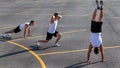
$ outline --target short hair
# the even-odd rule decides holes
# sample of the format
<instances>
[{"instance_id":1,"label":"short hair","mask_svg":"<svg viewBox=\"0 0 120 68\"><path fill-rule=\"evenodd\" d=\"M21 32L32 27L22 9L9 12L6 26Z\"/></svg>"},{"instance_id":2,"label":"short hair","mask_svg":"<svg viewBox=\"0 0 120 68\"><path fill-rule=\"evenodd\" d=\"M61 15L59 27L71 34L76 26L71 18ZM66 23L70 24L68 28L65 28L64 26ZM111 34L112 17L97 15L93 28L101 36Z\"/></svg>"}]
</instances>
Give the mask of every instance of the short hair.
<instances>
[{"instance_id":1,"label":"short hair","mask_svg":"<svg viewBox=\"0 0 120 68\"><path fill-rule=\"evenodd\" d=\"M59 13L54 13L54 16L57 16L58 14Z\"/></svg>"},{"instance_id":2,"label":"short hair","mask_svg":"<svg viewBox=\"0 0 120 68\"><path fill-rule=\"evenodd\" d=\"M34 23L34 20L31 20L30 23Z\"/></svg>"},{"instance_id":3,"label":"short hair","mask_svg":"<svg viewBox=\"0 0 120 68\"><path fill-rule=\"evenodd\" d=\"M97 54L99 53L99 51L98 47L95 47L94 49L94 53Z\"/></svg>"}]
</instances>

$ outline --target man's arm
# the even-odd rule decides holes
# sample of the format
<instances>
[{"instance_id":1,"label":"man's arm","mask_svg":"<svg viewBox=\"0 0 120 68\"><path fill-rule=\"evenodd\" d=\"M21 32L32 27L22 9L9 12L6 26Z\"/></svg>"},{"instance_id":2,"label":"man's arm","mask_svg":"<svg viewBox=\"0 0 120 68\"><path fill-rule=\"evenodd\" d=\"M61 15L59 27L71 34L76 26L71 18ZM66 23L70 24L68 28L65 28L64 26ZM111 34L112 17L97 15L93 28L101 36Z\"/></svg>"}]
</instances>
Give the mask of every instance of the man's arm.
<instances>
[{"instance_id":1,"label":"man's arm","mask_svg":"<svg viewBox=\"0 0 120 68\"><path fill-rule=\"evenodd\" d=\"M31 35L31 30L29 26L28 31L28 37L32 36Z\"/></svg>"},{"instance_id":2,"label":"man's arm","mask_svg":"<svg viewBox=\"0 0 120 68\"><path fill-rule=\"evenodd\" d=\"M104 13L103 10L100 10L100 13L98 21L101 22L102 22L103 17Z\"/></svg>"},{"instance_id":3,"label":"man's arm","mask_svg":"<svg viewBox=\"0 0 120 68\"><path fill-rule=\"evenodd\" d=\"M59 15L55 18L58 20L60 20L62 17L62 15Z\"/></svg>"},{"instance_id":4,"label":"man's arm","mask_svg":"<svg viewBox=\"0 0 120 68\"><path fill-rule=\"evenodd\" d=\"M58 20L62 18L62 16L60 15L56 16L58 17L52 16L50 22L52 23L57 19Z\"/></svg>"},{"instance_id":5,"label":"man's arm","mask_svg":"<svg viewBox=\"0 0 120 68\"><path fill-rule=\"evenodd\" d=\"M97 9L95 9L92 15L92 21L96 21L96 19Z\"/></svg>"},{"instance_id":6,"label":"man's arm","mask_svg":"<svg viewBox=\"0 0 120 68\"><path fill-rule=\"evenodd\" d=\"M26 32L28 28L28 25L25 25L24 32L24 38L26 38Z\"/></svg>"},{"instance_id":7,"label":"man's arm","mask_svg":"<svg viewBox=\"0 0 120 68\"><path fill-rule=\"evenodd\" d=\"M62 15L58 15L59 19L63 18L62 17Z\"/></svg>"},{"instance_id":8,"label":"man's arm","mask_svg":"<svg viewBox=\"0 0 120 68\"><path fill-rule=\"evenodd\" d=\"M52 16L50 22L51 23L53 23L55 20L55 16Z\"/></svg>"}]
</instances>

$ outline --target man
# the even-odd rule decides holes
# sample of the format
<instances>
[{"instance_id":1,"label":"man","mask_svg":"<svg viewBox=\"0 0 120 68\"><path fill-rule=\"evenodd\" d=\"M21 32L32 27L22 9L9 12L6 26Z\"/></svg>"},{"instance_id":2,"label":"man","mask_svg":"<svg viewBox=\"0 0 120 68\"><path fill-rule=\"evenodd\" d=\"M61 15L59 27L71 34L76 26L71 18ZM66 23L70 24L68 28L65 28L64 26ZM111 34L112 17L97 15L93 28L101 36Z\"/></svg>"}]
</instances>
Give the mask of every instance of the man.
<instances>
[{"instance_id":1,"label":"man","mask_svg":"<svg viewBox=\"0 0 120 68\"><path fill-rule=\"evenodd\" d=\"M100 1L100 5L98 1L99 0L96 0L97 7L98 8L94 10L91 23L91 31L90 44L88 50L87 58L87 62L90 62L90 54L92 50L93 47L94 49L94 53L97 54L99 53L99 49L100 49L101 55L102 60L100 61L104 62L105 61L104 58L103 48L101 35L102 29L103 20L102 22L103 14L103 1ZM100 14L97 22L96 20L95 20L97 12L97 10L100 10Z\"/></svg>"},{"instance_id":2,"label":"man","mask_svg":"<svg viewBox=\"0 0 120 68\"><path fill-rule=\"evenodd\" d=\"M29 22L28 22L18 25L15 29L2 33L2 37L6 37L10 35L12 33L17 33L23 30L24 30L24 38L26 38L26 34L28 31L28 35L30 38L31 34L30 26L33 26L34 25L34 21L32 20Z\"/></svg>"},{"instance_id":3,"label":"man","mask_svg":"<svg viewBox=\"0 0 120 68\"><path fill-rule=\"evenodd\" d=\"M51 17L49 28L47 33L46 40L38 40L37 42L37 46L40 46L40 43L48 43L48 41L52 39L53 36L58 38L56 40L54 46L60 46L58 43L58 42L61 38L62 34L57 31L56 30L59 20L63 17L57 13L53 13L55 14Z\"/></svg>"}]
</instances>

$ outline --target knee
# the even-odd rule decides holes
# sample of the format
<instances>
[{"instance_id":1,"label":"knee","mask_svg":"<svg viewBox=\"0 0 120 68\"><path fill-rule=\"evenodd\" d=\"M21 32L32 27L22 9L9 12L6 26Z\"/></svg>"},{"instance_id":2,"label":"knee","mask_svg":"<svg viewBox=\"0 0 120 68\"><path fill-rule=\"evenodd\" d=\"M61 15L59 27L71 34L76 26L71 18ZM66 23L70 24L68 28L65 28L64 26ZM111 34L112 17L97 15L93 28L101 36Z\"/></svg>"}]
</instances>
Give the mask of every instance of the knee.
<instances>
[{"instance_id":1,"label":"knee","mask_svg":"<svg viewBox=\"0 0 120 68\"><path fill-rule=\"evenodd\" d=\"M61 35L63 34L59 33L58 32L57 37L61 38L63 36Z\"/></svg>"}]
</instances>

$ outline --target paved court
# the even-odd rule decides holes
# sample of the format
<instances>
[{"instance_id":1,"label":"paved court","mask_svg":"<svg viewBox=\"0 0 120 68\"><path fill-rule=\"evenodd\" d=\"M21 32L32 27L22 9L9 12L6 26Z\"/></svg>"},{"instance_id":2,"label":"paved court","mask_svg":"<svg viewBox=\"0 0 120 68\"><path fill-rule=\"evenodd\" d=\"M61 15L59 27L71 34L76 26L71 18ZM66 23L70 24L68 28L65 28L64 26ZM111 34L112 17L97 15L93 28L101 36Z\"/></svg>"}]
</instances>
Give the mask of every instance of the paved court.
<instances>
[{"instance_id":1,"label":"paved court","mask_svg":"<svg viewBox=\"0 0 120 68\"><path fill-rule=\"evenodd\" d=\"M93 11L95 7L95 1L93 0L0 0L0 34L3 32L14 28L18 25L22 23L26 22L30 20L35 20L35 26L32 27L32 37L31 37L24 39L23 36L23 32L21 32L17 34L13 34L12 36L12 40L8 40L4 41L0 40L0 68L120 68L120 28L119 30L120 24L120 8L119 10L120 5L120 1L118 0L105 0L104 3L105 3L104 8L105 8L104 15L104 20L102 36L103 38L104 49L106 62L100 62L101 58L100 55L94 55L92 52L91 57L91 63L85 63L86 59L88 44L89 46L90 26L91 14ZM58 31L62 32L63 36L61 40L60 41L61 47L52 47L53 43L54 45L55 38L54 38L46 44L42 44L42 47L39 49L32 47L36 45L36 40L41 39L45 39L46 32L48 28L49 24L49 22L51 15L55 12L59 12L63 17L60 22L58 26Z\"/></svg>"}]
</instances>

